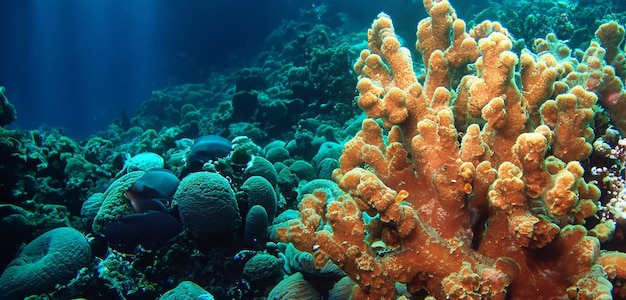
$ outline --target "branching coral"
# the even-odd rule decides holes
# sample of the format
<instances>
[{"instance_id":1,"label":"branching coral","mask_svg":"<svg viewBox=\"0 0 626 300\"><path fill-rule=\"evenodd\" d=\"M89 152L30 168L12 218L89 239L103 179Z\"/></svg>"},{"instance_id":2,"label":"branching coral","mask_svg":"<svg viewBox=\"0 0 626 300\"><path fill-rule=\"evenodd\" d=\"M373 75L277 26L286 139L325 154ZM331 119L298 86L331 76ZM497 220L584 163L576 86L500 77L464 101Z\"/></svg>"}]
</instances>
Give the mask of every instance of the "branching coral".
<instances>
[{"instance_id":1,"label":"branching coral","mask_svg":"<svg viewBox=\"0 0 626 300\"><path fill-rule=\"evenodd\" d=\"M411 294L423 289L437 298L498 299L563 298L610 299L612 285L606 278L622 278L626 257L620 252L601 252L599 240L584 227L585 219L596 215L601 190L583 178L585 170L579 161L586 160L592 151L594 107L598 101L609 109L625 105L623 88L611 64L619 55L619 49L606 49L594 42L581 61L556 59L563 54L524 52L520 57L512 52L512 38L499 23L484 22L466 32L466 26L446 0L423 0L430 17L419 23L417 49L422 53L426 68L425 82L418 82L409 50L400 45L389 16L381 13L368 32L368 50L364 50L354 68L359 75L358 104L368 116L358 134L344 146L339 168L334 175L345 195L335 198L320 190L304 197L300 205L300 217L276 232L280 240L292 242L298 249L314 253L316 267L323 267L330 258L359 286L353 292L354 299L389 299L397 296L396 283L406 284ZM622 39L605 37L612 32L623 35L623 28L610 31L601 28L598 33L604 43ZM382 243L386 248L384 252L377 251ZM376 121L382 119L383 129Z\"/></svg>"}]
</instances>

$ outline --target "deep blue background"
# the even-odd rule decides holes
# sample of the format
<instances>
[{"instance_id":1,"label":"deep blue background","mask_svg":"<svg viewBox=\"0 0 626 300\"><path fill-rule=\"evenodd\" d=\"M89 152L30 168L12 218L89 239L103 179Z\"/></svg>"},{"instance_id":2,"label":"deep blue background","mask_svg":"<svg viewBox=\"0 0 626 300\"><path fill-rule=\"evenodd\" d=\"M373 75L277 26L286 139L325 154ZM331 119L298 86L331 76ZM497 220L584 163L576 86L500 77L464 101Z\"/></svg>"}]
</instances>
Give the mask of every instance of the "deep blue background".
<instances>
[{"instance_id":1,"label":"deep blue background","mask_svg":"<svg viewBox=\"0 0 626 300\"><path fill-rule=\"evenodd\" d=\"M177 83L199 80L206 77L196 76L199 69L205 71L241 67L238 63L245 63L260 50L267 35L285 19L298 19L301 8L308 9L322 4L317 1L294 0L22 0L0 0L0 85L5 86L10 101L17 107L18 119L11 128L35 129L41 126L62 127L64 133L74 138L85 138L99 130L105 130L113 119L120 118L122 109L132 116L143 101L149 98L152 91L162 88L175 79ZM410 46L414 41L414 30L418 20L424 16L421 0L414 3L409 0L383 1L339 0L330 3L333 10L345 12L354 24L365 30L379 11L384 9L393 16L397 27L405 30Z\"/></svg>"}]
</instances>

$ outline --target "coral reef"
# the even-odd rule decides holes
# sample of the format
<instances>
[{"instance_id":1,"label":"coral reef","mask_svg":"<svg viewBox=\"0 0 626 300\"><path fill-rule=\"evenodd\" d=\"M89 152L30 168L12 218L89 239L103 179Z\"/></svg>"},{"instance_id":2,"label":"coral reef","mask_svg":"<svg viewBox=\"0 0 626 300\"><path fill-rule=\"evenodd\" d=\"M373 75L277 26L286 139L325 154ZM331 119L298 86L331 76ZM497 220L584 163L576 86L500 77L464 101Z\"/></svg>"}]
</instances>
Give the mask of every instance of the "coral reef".
<instances>
[{"instance_id":1,"label":"coral reef","mask_svg":"<svg viewBox=\"0 0 626 300\"><path fill-rule=\"evenodd\" d=\"M611 280L623 280L626 257L622 252L602 251L596 232L607 231L609 220L591 222L599 208L600 189L586 178L583 163L591 155L597 102L607 110L614 125L623 132L621 110L611 108L626 105L622 83L615 74L622 66L612 58L624 54L618 46L623 38L623 28L616 24L603 25L596 33L602 44L592 43L581 59L559 60L559 54L547 51L517 55L511 51L515 41L499 23L485 21L468 30L447 0L424 0L424 6L430 16L419 23L417 49L422 55L426 70L423 82L419 81L414 70L410 51L399 43L389 16L381 13L368 32L368 50L363 50L354 68L358 76L358 104L368 116L358 134L345 144L338 169L333 174L344 194L337 196L320 189L305 197L299 205L299 218L276 230L277 237L313 254L316 267L321 268L331 259L358 285L351 294L354 299L391 299L398 295L397 284L405 285L409 293L424 293L438 298L495 299L565 298L606 299L611 297Z\"/></svg>"},{"instance_id":2,"label":"coral reef","mask_svg":"<svg viewBox=\"0 0 626 300\"><path fill-rule=\"evenodd\" d=\"M353 25L361 27L360 13L342 13L353 4L336 2L301 6L299 21L284 21L262 44L250 48L255 60L246 68L197 70L200 77L185 85L179 77L151 95L133 116L124 112L107 130L80 142L55 129L22 130L11 127L16 114L0 87L0 159L0 190L5 198L0 207L0 232L0 269L0 296L34 299L146 299L192 297L206 299L430 299L434 298L505 299L626 298L626 180L625 101L624 2L618 0L462 2L457 8L465 13L490 6L465 24L446 0L427 0L423 2L430 17L419 23L415 51L402 47L403 20L414 17L394 14L395 30L390 17L381 14L367 34L346 31ZM386 9L411 11L422 3L385 3ZM40 256L42 260L26 265L19 264Z\"/></svg>"},{"instance_id":3,"label":"coral reef","mask_svg":"<svg viewBox=\"0 0 626 300\"><path fill-rule=\"evenodd\" d=\"M485 20L499 21L517 38L528 47L532 46L533 41L537 37L553 34L559 39L565 41L572 47L586 47L589 40L593 38L594 30L607 21L615 21L623 24L626 19L626 4L622 1L617 0L601 1L594 0L564 1L531 0L533 1L491 1L489 5L478 12L471 9L465 14L474 16L473 21L469 21L471 26L473 22L479 23Z\"/></svg>"}]
</instances>

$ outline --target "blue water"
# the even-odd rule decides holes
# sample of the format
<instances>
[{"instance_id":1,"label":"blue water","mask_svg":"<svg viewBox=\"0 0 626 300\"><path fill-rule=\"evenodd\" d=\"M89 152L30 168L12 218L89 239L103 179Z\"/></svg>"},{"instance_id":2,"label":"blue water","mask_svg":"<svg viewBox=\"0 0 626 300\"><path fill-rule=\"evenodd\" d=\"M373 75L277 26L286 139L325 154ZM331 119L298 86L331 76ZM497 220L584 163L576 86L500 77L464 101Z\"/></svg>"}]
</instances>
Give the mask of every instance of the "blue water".
<instances>
[{"instance_id":1,"label":"blue water","mask_svg":"<svg viewBox=\"0 0 626 300\"><path fill-rule=\"evenodd\" d=\"M163 87L173 80L187 82L204 81L209 68L238 67L227 63L237 62L236 55L246 55L262 43L269 32L282 21L271 14L287 15L298 11L289 5L275 5L279 1L246 1L245 5L236 1L164 1L136 0L132 1L44 0L0 1L0 39L3 45L0 49L0 85L7 87L7 95L17 109L18 119L12 126L27 129L34 129L42 126L61 127L66 135L82 139L99 130L105 130L114 118L119 118L123 109L132 114L150 95L152 91Z\"/></svg>"},{"instance_id":2,"label":"blue water","mask_svg":"<svg viewBox=\"0 0 626 300\"><path fill-rule=\"evenodd\" d=\"M0 86L7 87L7 96L17 109L18 118L10 128L35 129L43 126L61 128L65 135L81 139L106 129L114 119L120 119L123 110L131 117L142 102L148 99L152 92L172 84L206 82L209 73L248 66L262 48L265 38L284 21L302 19L302 11L319 11L320 16L340 13L344 17L343 28L353 32L364 32L380 10L392 15L398 34L406 39L406 45L414 44L417 21L426 16L421 1L403 0L388 1L380 0L365 1L353 0L329 1L282 0L187 0L181 1L151 0L0 0ZM468 19L475 13L490 5L506 5L507 1L481 1L452 1L457 13Z\"/></svg>"},{"instance_id":3,"label":"blue water","mask_svg":"<svg viewBox=\"0 0 626 300\"><path fill-rule=\"evenodd\" d=\"M113 119L119 119L123 109L131 116L142 103L150 97L151 92L174 82L204 82L208 73L225 68L235 68L256 56L268 34L285 19L297 19L301 9L322 5L316 1L301 1L272 0L268 1L194 0L176 1L154 0L58 0L1 0L0 5L0 59L0 85L7 87L7 96L17 109L18 119L12 124L12 128L35 129L43 126L61 128L63 133L74 138L84 138L108 127ZM351 17L364 29L382 8L385 0L365 6L355 5L361 1L343 1L331 7ZM421 4L404 0L384 8L395 12L396 23L405 19L415 23L424 14Z\"/></svg>"}]
</instances>

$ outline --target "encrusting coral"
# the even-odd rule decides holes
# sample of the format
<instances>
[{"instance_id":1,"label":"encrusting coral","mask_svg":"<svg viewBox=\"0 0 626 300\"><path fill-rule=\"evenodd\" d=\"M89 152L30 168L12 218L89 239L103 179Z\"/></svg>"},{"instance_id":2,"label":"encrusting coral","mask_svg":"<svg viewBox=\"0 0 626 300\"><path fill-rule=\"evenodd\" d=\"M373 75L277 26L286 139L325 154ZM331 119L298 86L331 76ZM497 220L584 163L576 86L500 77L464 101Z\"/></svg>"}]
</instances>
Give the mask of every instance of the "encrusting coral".
<instances>
[{"instance_id":1,"label":"encrusting coral","mask_svg":"<svg viewBox=\"0 0 626 300\"><path fill-rule=\"evenodd\" d=\"M519 56L512 51L512 36L497 22L483 22L468 31L447 0L423 0L430 17L419 22L417 48L422 54L426 70L424 83L418 82L409 50L400 45L389 16L381 13L368 32L368 50L363 50L354 68L358 75L358 104L368 116L358 134L344 146L339 168L333 174L344 194L336 198L320 189L304 197L300 204L300 217L275 232L279 239L292 242L298 249L313 253L316 266L321 269L330 258L358 285L353 292L353 299L391 299L397 296L396 284L405 284L411 294L422 289L439 299L517 299L546 298L611 299L611 279L626 279L626 256L621 252L601 251L597 232L604 232L605 223L600 223L597 230L586 230L585 219L594 216L599 208L600 189L583 178L585 170L580 162L588 158L592 151L594 108L597 102L607 110L615 126L624 133L623 115L626 99L619 71L623 70L623 52L619 48L625 30L617 24L604 25L596 33L602 44L593 43L581 59L562 59L563 53L525 51Z\"/></svg>"}]
</instances>

